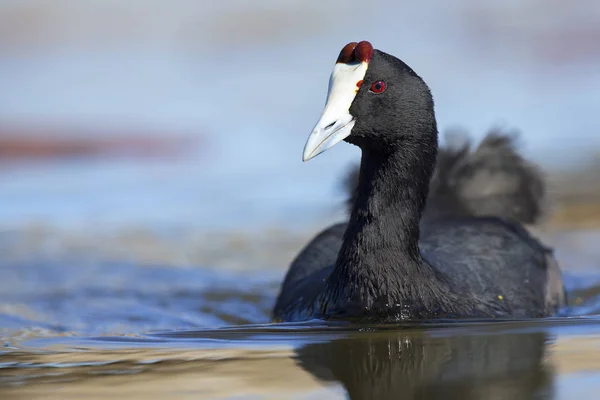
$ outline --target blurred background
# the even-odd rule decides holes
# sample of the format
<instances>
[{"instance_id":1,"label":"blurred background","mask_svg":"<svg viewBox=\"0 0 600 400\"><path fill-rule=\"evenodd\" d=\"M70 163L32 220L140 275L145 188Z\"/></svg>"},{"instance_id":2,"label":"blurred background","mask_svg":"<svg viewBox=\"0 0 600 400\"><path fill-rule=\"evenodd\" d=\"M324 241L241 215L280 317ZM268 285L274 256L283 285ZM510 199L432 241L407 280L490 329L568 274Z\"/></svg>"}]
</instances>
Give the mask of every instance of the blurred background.
<instances>
[{"instance_id":1,"label":"blurred background","mask_svg":"<svg viewBox=\"0 0 600 400\"><path fill-rule=\"evenodd\" d=\"M302 372L297 350L311 341L333 340L335 331L303 338L297 331L268 335L255 327L216 331L202 340L202 332L143 339L148 331L208 328L266 322L289 262L316 232L345 217L343 176L359 159L359 150L344 144L305 164L301 160L302 148L324 105L329 76L340 49L349 41L370 40L375 47L401 58L425 79L434 95L440 133L462 130L478 142L491 127L519 132L522 152L547 172L551 211L536 233L556 250L577 315L591 316L600 314L600 4L597 0L411 1L304 0L206 1L184 0L0 0L0 345L0 398L81 398L81 393L148 399L187 393L192 398L224 398L272 391L277 400L292 391L304 398L343 397L345 391ZM597 329L565 326L564 330L549 329L547 354L512 332L480 338L465 329L441 333L398 330L377 349L368 336L350 353L342 339L341 360L353 387L366 365L380 372L384 382L365 375L365 394L390 382L386 365L399 358L389 348L415 349L416 380L406 367L401 372L411 385L431 385L446 396L450 388L478 387L493 398L514 398L521 379L550 385L535 372L545 364L555 375L557 398L596 398L598 383ZM364 354L365 360L347 363L344 354ZM327 346L313 350L318 355L337 355ZM244 339L243 329L260 336L256 341Z\"/></svg>"},{"instance_id":2,"label":"blurred background","mask_svg":"<svg viewBox=\"0 0 600 400\"><path fill-rule=\"evenodd\" d=\"M426 80L432 89L441 133L458 128L467 130L476 142L493 126L519 132L524 153L548 171L553 211L546 224L552 232L595 228L600 221L600 45L600 2L584 0L568 5L558 0L486 2L471 0L417 2L399 1L254 1L230 0L217 2L138 0L1 0L0 5L0 245L4 277L2 285L4 325L20 328L48 320L49 327L92 329L80 312L60 314L42 298L9 297L18 294L60 293L66 305L82 287L121 288L124 293L153 281L146 293L158 293L158 285L171 294L176 283L205 285L216 277L168 274L139 272L140 266L203 268L207 271L256 271L257 287L270 286L255 320L266 320L279 281L291 259L313 233L344 216L341 176L360 158L357 148L342 145L306 164L300 161L304 143L323 107L330 71L341 47L350 41L367 39L380 49L402 58ZM162 324L151 318L147 325L121 325L126 318L97 331L144 329ZM241 321L235 318L207 319L185 321L192 326ZM84 315L94 315L95 299ZM165 326L179 326L166 316ZM568 239L573 246L580 246L580 239ZM231 286L233 279L223 279L223 286ZM77 299L90 300L87 291ZM105 296L116 301L114 291ZM130 263L116 266L107 262Z\"/></svg>"}]
</instances>

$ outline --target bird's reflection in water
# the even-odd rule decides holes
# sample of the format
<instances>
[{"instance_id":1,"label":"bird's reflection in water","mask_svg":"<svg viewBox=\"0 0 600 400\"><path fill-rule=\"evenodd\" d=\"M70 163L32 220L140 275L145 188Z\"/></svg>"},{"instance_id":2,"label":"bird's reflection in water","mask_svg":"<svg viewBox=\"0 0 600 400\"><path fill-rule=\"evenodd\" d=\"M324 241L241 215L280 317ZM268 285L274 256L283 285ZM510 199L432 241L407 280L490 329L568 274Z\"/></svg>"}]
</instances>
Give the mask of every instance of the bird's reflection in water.
<instances>
[{"instance_id":1,"label":"bird's reflection in water","mask_svg":"<svg viewBox=\"0 0 600 400\"><path fill-rule=\"evenodd\" d=\"M511 399L552 398L552 368L544 362L546 335L541 333L498 335L479 335L456 337L429 337L422 333L398 332L361 335L331 342L306 345L297 351L298 364L320 379L326 381L338 381L344 386L350 399Z\"/></svg>"}]
</instances>

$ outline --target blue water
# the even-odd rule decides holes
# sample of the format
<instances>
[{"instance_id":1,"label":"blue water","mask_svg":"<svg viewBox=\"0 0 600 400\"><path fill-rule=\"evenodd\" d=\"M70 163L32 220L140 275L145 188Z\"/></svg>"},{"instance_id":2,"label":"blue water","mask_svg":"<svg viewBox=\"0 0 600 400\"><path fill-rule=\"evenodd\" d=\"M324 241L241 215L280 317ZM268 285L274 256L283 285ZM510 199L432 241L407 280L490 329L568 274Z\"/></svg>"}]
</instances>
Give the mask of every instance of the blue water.
<instances>
[{"instance_id":1,"label":"blue water","mask_svg":"<svg viewBox=\"0 0 600 400\"><path fill-rule=\"evenodd\" d=\"M550 170L580 164L600 146L597 106L600 102L600 55L592 42L600 16L598 2L582 2L573 7L543 2L505 2L504 7L468 0L415 4L376 2L366 8L364 2L223 2L213 4L194 2L56 2L53 6L9 0L0 5L0 55L0 129L64 130L71 135L114 135L131 130L161 136L184 134L197 139L184 157L165 159L68 159L31 163L0 163L0 344L0 397L5 398L248 398L507 398L593 399L600 388L599 337L600 288L598 231L543 232L548 243L557 249L571 300L571 317L548 320L367 326L333 325L315 321L305 324L269 324L270 311L288 262L313 233L344 215L340 176L360 156L355 148L341 145L308 163L301 163L302 146L321 110L333 60L344 43L363 38L409 63L431 85L441 132L456 126L466 127L477 140L494 124L520 129L524 153Z\"/></svg>"},{"instance_id":2,"label":"blue water","mask_svg":"<svg viewBox=\"0 0 600 400\"><path fill-rule=\"evenodd\" d=\"M524 152L550 169L583 163L600 145L599 124L595 114L600 100L600 55L595 47L585 48L600 19L600 7L594 2L583 2L577 7L537 6L535 1L501 7L462 0L451 6L439 1L426 4L380 4L365 8L359 2L274 5L266 0L250 7L239 1L202 5L181 1L171 7L133 3L127 6L114 2L77 7L63 0L48 16L47 40L26 42L19 47L7 40L0 62L0 128L14 125L29 128L67 130L73 135L112 135L132 129L162 135L185 134L198 138L197 151L191 160L141 165L122 162L44 166L45 173L32 169L4 172L0 190L7 205L0 208L1 224L19 224L42 220L55 224L196 224L202 227L274 225L292 225L319 218L318 212L341 198L335 188L341 172L359 156L352 146L340 146L306 164L301 162L302 147L323 106L329 74L338 51L349 40L368 39L377 47L402 58L425 78L432 89L441 133L461 125L477 140L491 127L497 125L520 130ZM20 3L13 0L0 5L7 15L19 15ZM105 34L109 20L120 40L99 40ZM354 23L358 11L366 23Z\"/></svg>"}]
</instances>

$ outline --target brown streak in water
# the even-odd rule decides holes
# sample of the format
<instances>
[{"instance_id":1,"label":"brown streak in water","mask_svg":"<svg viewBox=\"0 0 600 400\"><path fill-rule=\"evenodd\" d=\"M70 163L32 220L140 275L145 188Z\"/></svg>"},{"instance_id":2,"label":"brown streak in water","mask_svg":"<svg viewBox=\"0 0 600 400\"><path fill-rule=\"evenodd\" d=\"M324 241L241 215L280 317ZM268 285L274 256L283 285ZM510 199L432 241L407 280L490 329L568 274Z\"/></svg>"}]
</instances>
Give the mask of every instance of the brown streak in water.
<instances>
[{"instance_id":1,"label":"brown streak in water","mask_svg":"<svg viewBox=\"0 0 600 400\"><path fill-rule=\"evenodd\" d=\"M36 130L11 129L7 130L0 129L0 161L9 161L61 159L76 157L109 156L119 155L145 157L167 157L180 156L189 149L191 144L198 141L198 137L188 136L174 136L147 134L115 134L111 132L107 137L106 133L76 132L65 133Z\"/></svg>"}]
</instances>

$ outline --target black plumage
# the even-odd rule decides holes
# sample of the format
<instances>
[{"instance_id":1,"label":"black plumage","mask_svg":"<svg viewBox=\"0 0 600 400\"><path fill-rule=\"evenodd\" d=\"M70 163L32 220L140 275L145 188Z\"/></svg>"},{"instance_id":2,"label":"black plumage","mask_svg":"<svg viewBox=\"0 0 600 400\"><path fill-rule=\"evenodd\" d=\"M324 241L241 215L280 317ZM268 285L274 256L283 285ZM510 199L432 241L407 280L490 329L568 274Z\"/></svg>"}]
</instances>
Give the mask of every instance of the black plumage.
<instances>
[{"instance_id":1,"label":"black plumage","mask_svg":"<svg viewBox=\"0 0 600 400\"><path fill-rule=\"evenodd\" d=\"M537 167L522 157L517 150L516 134L493 128L476 148L472 150L472 144L467 138L466 133L456 132L449 136L450 143L438 151L435 170L429 185L429 193L422 219L429 220L447 216L482 216L491 215L514 219L525 224L537 223L544 215L547 201L543 174ZM348 194L347 206L350 213L355 202L358 183L359 167L351 167L344 178L344 187Z\"/></svg>"},{"instance_id":2,"label":"black plumage","mask_svg":"<svg viewBox=\"0 0 600 400\"><path fill-rule=\"evenodd\" d=\"M348 110L356 122L346 141L360 147L362 154L358 183L348 224L335 225L322 232L299 254L290 267L273 312L274 320L292 321L313 318L359 320L386 322L410 319L451 318L543 317L555 314L564 303L565 297L560 272L551 251L531 236L517 221L532 222L541 214L543 185L536 170L520 158L509 141L500 136L490 138L488 156L484 145L471 155L466 147L453 153L438 153L438 137L432 96L425 82L406 64L389 54L374 50L361 87ZM504 190L481 190L482 173L508 171L491 177L504 184ZM382 80L386 83L385 91L377 94L370 90L370 83ZM443 167L434 172L436 161Z\"/></svg>"}]
</instances>

